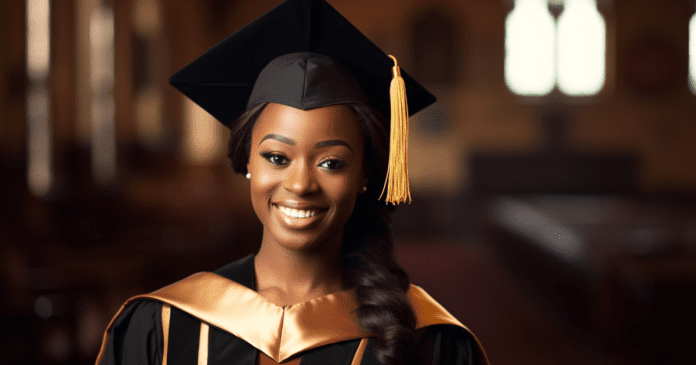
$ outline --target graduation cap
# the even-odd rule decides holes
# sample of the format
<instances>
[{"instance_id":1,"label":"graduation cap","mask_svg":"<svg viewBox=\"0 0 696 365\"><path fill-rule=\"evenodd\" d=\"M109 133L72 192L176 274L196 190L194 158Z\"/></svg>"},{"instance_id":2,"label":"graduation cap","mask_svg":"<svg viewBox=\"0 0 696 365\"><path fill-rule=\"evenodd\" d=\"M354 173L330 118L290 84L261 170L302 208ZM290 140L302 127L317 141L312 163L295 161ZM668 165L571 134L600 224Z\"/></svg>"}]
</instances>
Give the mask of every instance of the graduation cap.
<instances>
[{"instance_id":1,"label":"graduation cap","mask_svg":"<svg viewBox=\"0 0 696 365\"><path fill-rule=\"evenodd\" d=\"M387 55L324 0L286 0L234 33L171 76L170 83L197 104L225 125L231 128L235 119L247 109L263 102L274 102L305 110L337 104L356 103L366 104L391 119L391 134L389 166L384 188L388 188L386 201L394 203L410 200L407 165L408 117L435 102L436 98L396 65L396 59Z\"/></svg>"}]
</instances>

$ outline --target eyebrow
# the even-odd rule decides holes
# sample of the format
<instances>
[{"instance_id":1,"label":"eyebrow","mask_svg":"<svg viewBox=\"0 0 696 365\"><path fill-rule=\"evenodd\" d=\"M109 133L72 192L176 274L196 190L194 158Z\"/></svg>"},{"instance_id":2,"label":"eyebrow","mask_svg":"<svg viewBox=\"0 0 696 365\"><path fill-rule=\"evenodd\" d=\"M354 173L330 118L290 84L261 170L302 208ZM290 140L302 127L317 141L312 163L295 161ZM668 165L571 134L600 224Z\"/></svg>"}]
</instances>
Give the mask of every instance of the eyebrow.
<instances>
[{"instance_id":1,"label":"eyebrow","mask_svg":"<svg viewBox=\"0 0 696 365\"><path fill-rule=\"evenodd\" d=\"M335 139L337 140L329 140L318 142L314 146L314 148L323 148L333 146L344 146L353 152L353 150L348 143L342 140ZM297 143L292 139L281 135L275 134L268 134L262 138L259 144L268 139L273 139L286 144L293 145L293 146Z\"/></svg>"},{"instance_id":2,"label":"eyebrow","mask_svg":"<svg viewBox=\"0 0 696 365\"><path fill-rule=\"evenodd\" d=\"M332 146L336 146L338 145L347 147L352 153L353 151L349 144L346 142L342 140L328 140L326 141L322 141L315 144L314 148L323 148Z\"/></svg>"},{"instance_id":3,"label":"eyebrow","mask_svg":"<svg viewBox=\"0 0 696 365\"><path fill-rule=\"evenodd\" d=\"M296 143L293 139L276 134L269 134L265 136L264 136L260 142L259 144L268 139L273 139L286 144L293 145L293 147Z\"/></svg>"}]
</instances>

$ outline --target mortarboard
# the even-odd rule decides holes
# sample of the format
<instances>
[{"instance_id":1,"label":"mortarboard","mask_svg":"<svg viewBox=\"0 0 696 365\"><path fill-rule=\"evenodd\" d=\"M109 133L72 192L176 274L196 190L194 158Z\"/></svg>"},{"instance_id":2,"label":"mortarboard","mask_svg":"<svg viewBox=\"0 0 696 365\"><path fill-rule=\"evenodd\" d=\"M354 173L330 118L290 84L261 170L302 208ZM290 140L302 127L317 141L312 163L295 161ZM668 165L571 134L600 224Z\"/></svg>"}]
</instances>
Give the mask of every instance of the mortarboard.
<instances>
[{"instance_id":1,"label":"mortarboard","mask_svg":"<svg viewBox=\"0 0 696 365\"><path fill-rule=\"evenodd\" d=\"M407 168L408 117L435 102L435 97L395 64L396 60L388 56L324 0L286 0L231 35L170 77L170 83L227 127L248 108L262 102L274 102L306 110L330 105L350 103L364 103L392 119L389 167L385 187L389 186L387 202L401 202L410 199ZM408 92L408 101L405 96L404 89Z\"/></svg>"}]
</instances>

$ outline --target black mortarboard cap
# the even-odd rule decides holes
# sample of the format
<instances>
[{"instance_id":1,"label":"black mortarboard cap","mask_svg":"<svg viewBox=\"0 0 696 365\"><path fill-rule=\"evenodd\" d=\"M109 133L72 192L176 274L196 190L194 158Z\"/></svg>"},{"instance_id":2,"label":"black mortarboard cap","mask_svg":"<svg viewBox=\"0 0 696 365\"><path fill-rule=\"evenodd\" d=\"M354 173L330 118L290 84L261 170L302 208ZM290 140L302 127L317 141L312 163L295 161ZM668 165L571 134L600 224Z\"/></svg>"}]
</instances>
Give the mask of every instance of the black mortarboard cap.
<instances>
[{"instance_id":1,"label":"black mortarboard cap","mask_svg":"<svg viewBox=\"0 0 696 365\"><path fill-rule=\"evenodd\" d=\"M353 102L365 102L388 118L390 114L390 97L389 90L394 62L329 4L322 0L286 0L236 32L181 69L170 78L170 83L221 122L227 126L248 108L259 102L271 101L303 109ZM402 75L408 95L408 112L412 115L436 101L435 97L402 70Z\"/></svg>"}]
</instances>

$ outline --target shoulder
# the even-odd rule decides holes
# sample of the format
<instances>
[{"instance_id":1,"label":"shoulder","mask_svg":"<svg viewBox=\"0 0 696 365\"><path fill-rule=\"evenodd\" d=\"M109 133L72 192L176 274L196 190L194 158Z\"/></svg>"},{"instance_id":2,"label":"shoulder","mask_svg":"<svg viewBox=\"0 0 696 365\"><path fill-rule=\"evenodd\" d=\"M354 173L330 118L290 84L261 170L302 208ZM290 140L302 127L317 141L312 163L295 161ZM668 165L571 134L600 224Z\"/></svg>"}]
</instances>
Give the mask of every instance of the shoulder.
<instances>
[{"instance_id":1,"label":"shoulder","mask_svg":"<svg viewBox=\"0 0 696 365\"><path fill-rule=\"evenodd\" d=\"M465 328L462 324L424 290L418 286L412 284L407 294L417 319L417 328L421 328L433 325L442 324L449 324Z\"/></svg>"},{"instance_id":2,"label":"shoulder","mask_svg":"<svg viewBox=\"0 0 696 365\"><path fill-rule=\"evenodd\" d=\"M122 328L136 326L141 326L147 324L155 324L160 322L162 304L156 301L150 300L135 300L122 310L119 316L114 319L113 328Z\"/></svg>"},{"instance_id":3,"label":"shoulder","mask_svg":"<svg viewBox=\"0 0 696 365\"><path fill-rule=\"evenodd\" d=\"M249 255L213 272L199 272L148 294L140 295L130 299L152 299L177 308L194 316L203 319L211 316L224 315L224 308L240 303L252 301L256 293L253 289L254 285L253 255Z\"/></svg>"},{"instance_id":4,"label":"shoulder","mask_svg":"<svg viewBox=\"0 0 696 365\"><path fill-rule=\"evenodd\" d=\"M485 354L473 334L465 328L453 325L434 325L421 329L419 332L420 337L419 342L419 358L426 359L426 363L439 364L452 364L483 365L488 364Z\"/></svg>"},{"instance_id":5,"label":"shoulder","mask_svg":"<svg viewBox=\"0 0 696 365\"><path fill-rule=\"evenodd\" d=\"M156 364L161 356L161 349L163 345L161 318L161 303L149 300L136 300L123 307L115 317L107 330L107 335L104 340L97 363L102 365L123 364Z\"/></svg>"},{"instance_id":6,"label":"shoulder","mask_svg":"<svg viewBox=\"0 0 696 365\"><path fill-rule=\"evenodd\" d=\"M417 320L417 327L421 336L421 342L426 353L431 352L433 359L442 359L442 361L433 361L433 363L448 364L488 364L487 357L480 342L473 333L424 290L416 285L411 285L408 295ZM463 358L467 362L461 362Z\"/></svg>"},{"instance_id":7,"label":"shoulder","mask_svg":"<svg viewBox=\"0 0 696 365\"><path fill-rule=\"evenodd\" d=\"M167 308L165 322L169 322L170 308L175 307L198 318L205 318L211 303L217 303L227 307L238 302L241 296L249 296L254 284L253 255L249 255L215 271L195 274L149 294L138 295L127 300L112 319L106 330L97 362L102 365L123 364L155 364L161 359L163 346L163 325L162 316L163 306Z\"/></svg>"}]
</instances>

